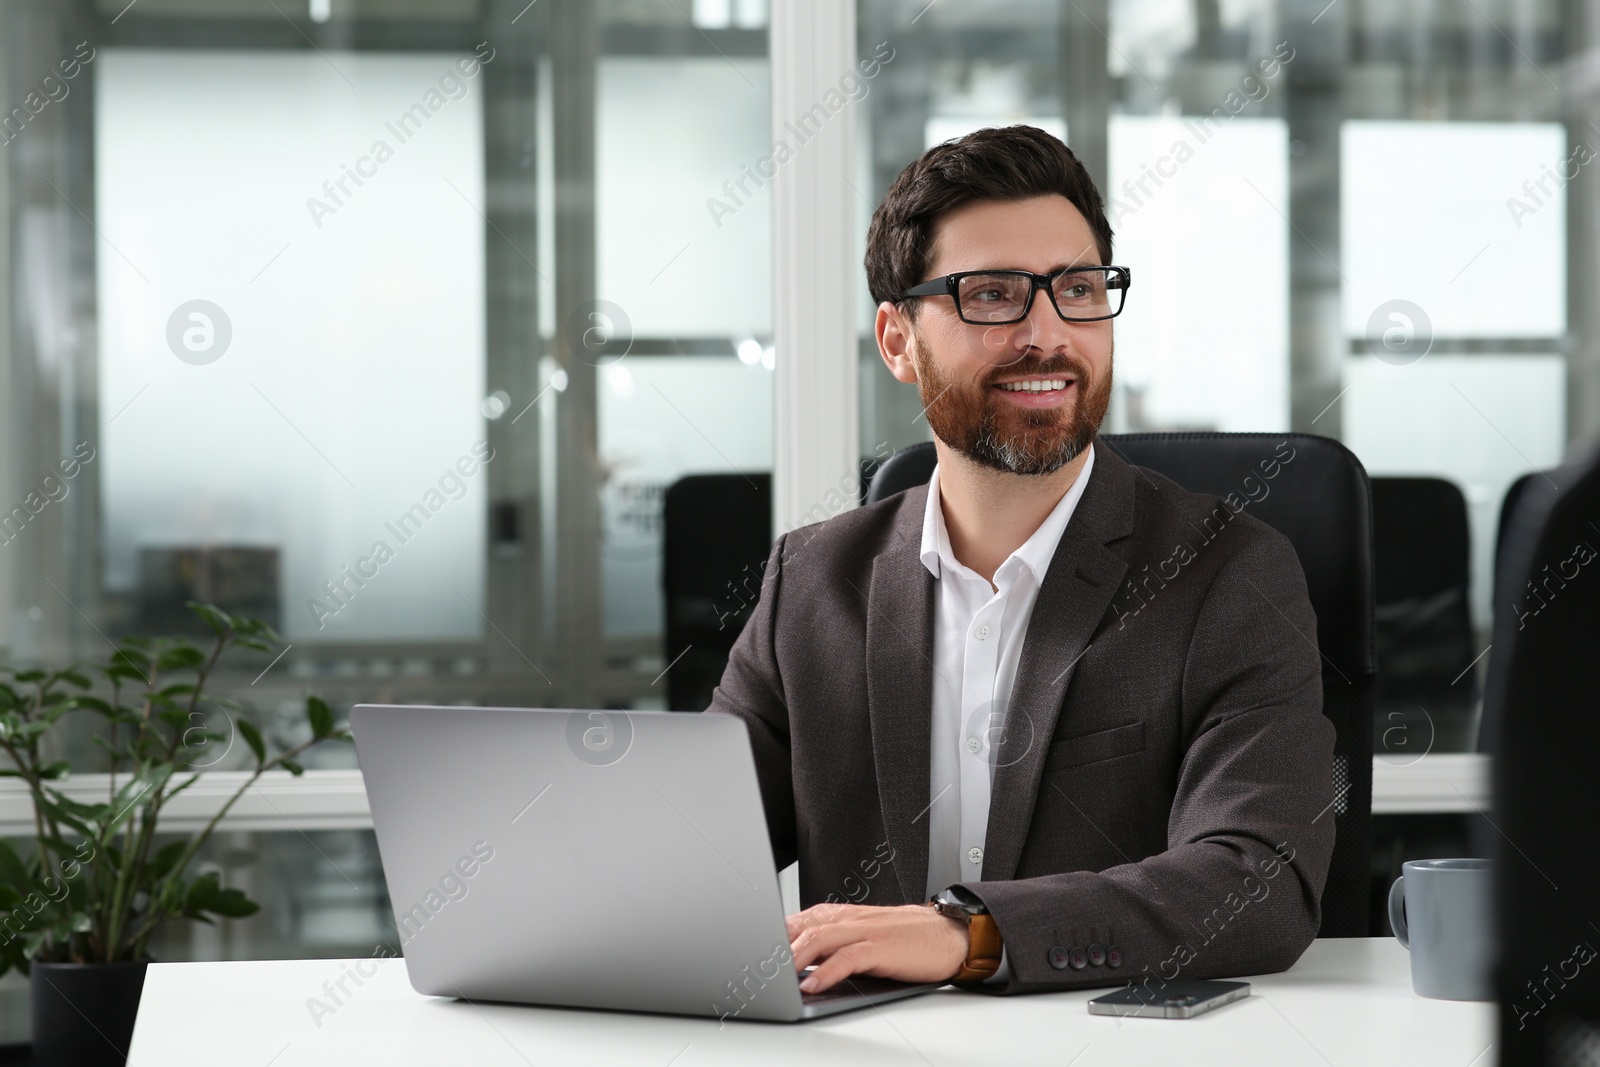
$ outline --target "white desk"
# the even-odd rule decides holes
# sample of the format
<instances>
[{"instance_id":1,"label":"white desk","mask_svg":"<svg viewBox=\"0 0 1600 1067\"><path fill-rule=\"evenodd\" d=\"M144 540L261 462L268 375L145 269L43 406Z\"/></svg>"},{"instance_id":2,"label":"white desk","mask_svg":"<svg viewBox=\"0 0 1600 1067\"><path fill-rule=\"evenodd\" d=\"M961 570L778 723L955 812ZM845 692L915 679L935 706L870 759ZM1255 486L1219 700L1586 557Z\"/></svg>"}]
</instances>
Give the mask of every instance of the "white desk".
<instances>
[{"instance_id":1,"label":"white desk","mask_svg":"<svg viewBox=\"0 0 1600 1067\"><path fill-rule=\"evenodd\" d=\"M1391 939L1318 940L1290 972L1253 978L1254 996L1193 1020L1121 1019L1088 1015L1084 1005L1092 991L999 998L950 990L802 1024L747 1023L616 1013L470 1004L415 994L398 959L376 961L380 969L334 1013L314 1023L306 999L322 995L322 984L344 973L338 960L157 964L149 968L128 1065L132 1067L362 1065L438 1065L625 1064L631 1067L699 1067L712 1064L915 1065L996 1063L1088 1067L1113 1064L1202 1065L1263 1064L1368 1067L1382 1064L1487 1067L1492 1063L1492 1005L1425 1000L1412 994L1406 951Z\"/></svg>"}]
</instances>

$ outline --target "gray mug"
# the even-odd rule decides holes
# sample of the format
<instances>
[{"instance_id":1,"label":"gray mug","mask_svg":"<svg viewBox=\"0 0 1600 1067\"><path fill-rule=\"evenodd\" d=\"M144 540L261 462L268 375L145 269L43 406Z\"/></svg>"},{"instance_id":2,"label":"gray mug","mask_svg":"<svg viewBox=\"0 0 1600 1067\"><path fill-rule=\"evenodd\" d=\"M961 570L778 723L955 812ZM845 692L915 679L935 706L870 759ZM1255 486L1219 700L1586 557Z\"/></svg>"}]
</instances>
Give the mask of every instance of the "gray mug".
<instances>
[{"instance_id":1,"label":"gray mug","mask_svg":"<svg viewBox=\"0 0 1600 1067\"><path fill-rule=\"evenodd\" d=\"M1389 917L1398 941L1410 951L1413 988L1419 996L1450 1000L1493 1000L1492 982L1493 936L1491 912L1492 868L1488 859L1464 858L1408 861L1403 864L1403 875L1394 882L1389 895Z\"/></svg>"}]
</instances>

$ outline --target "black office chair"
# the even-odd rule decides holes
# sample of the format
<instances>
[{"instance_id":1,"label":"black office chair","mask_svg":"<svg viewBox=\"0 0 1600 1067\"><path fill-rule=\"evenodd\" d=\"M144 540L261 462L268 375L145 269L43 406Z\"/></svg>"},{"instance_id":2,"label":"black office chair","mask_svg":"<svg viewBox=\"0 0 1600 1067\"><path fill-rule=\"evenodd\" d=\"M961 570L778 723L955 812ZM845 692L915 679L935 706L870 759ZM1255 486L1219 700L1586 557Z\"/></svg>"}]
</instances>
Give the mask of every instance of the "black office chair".
<instances>
[{"instance_id":1,"label":"black office chair","mask_svg":"<svg viewBox=\"0 0 1600 1067\"><path fill-rule=\"evenodd\" d=\"M708 708L734 642L760 593L763 569L773 541L771 526L771 475L767 473L689 475L670 485L663 500L663 570L668 706L670 710L699 712Z\"/></svg>"},{"instance_id":2,"label":"black office chair","mask_svg":"<svg viewBox=\"0 0 1600 1067\"><path fill-rule=\"evenodd\" d=\"M1377 675L1374 749L1387 756L1404 757L1429 745L1436 751L1466 751L1474 745L1473 719L1478 697L1476 675L1468 670L1476 655L1469 602L1470 533L1466 499L1454 482L1432 477L1378 477L1371 479L1373 503Z\"/></svg>"},{"instance_id":3,"label":"black office chair","mask_svg":"<svg viewBox=\"0 0 1600 1067\"><path fill-rule=\"evenodd\" d=\"M1594 848L1594 827L1600 823L1600 791L1595 790L1595 761L1600 755L1600 513L1600 449L1579 461L1534 477L1524 488L1506 531L1502 572L1496 588L1491 657L1485 694L1484 730L1494 755L1492 853L1495 863L1498 958L1495 975L1501 1065L1589 1063L1600 1061L1600 961L1592 954L1600 945L1596 900L1600 895L1600 850Z\"/></svg>"},{"instance_id":4,"label":"black office chair","mask_svg":"<svg viewBox=\"0 0 1600 1067\"><path fill-rule=\"evenodd\" d=\"M1322 936L1368 936L1371 900L1370 847L1372 748L1376 664L1374 645L1374 586L1371 495L1365 470L1355 456L1336 440L1305 434L1148 433L1100 436L1097 442L1135 465L1155 470L1191 490L1221 496L1240 493L1246 476L1261 477L1257 465L1285 441L1296 450L1292 459L1270 484L1269 493L1246 509L1287 536L1299 555L1318 622L1318 644L1323 657L1324 712L1336 728L1335 769L1336 844L1323 901ZM937 460L931 441L903 448L881 466L868 490L869 503L927 481Z\"/></svg>"},{"instance_id":5,"label":"black office chair","mask_svg":"<svg viewBox=\"0 0 1600 1067\"><path fill-rule=\"evenodd\" d=\"M1493 589L1498 589L1502 570L1506 543L1512 517L1525 495L1528 488L1536 481L1550 476L1550 472L1531 471L1521 475L1509 485L1502 500L1497 522L1497 534L1494 565Z\"/></svg>"}]
</instances>

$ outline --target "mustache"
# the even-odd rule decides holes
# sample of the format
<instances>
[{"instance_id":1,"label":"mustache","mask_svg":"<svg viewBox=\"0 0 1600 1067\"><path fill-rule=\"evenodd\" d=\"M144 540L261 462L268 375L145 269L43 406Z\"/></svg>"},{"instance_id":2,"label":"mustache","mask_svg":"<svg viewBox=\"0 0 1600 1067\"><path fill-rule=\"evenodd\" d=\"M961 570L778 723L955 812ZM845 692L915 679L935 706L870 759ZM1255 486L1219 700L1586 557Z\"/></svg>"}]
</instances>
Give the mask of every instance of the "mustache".
<instances>
[{"instance_id":1,"label":"mustache","mask_svg":"<svg viewBox=\"0 0 1600 1067\"><path fill-rule=\"evenodd\" d=\"M1027 367L1025 374L1029 376L1043 376L1067 378L1073 378L1082 383L1087 383L1092 379L1088 368L1081 360L1065 355L1060 355ZM993 385L1018 373L1019 362L996 368L985 385Z\"/></svg>"}]
</instances>

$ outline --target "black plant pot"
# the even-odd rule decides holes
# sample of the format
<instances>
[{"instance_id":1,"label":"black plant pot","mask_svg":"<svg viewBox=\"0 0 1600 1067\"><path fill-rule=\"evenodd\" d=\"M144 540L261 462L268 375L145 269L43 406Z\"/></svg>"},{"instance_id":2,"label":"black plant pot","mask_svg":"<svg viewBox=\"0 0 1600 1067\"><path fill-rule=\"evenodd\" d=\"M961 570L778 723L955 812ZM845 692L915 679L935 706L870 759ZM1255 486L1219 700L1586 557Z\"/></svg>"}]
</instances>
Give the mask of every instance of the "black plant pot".
<instances>
[{"instance_id":1,"label":"black plant pot","mask_svg":"<svg viewBox=\"0 0 1600 1067\"><path fill-rule=\"evenodd\" d=\"M149 958L141 961L110 963L51 963L36 961L30 965L33 1063L37 1067L123 1067L128 1052Z\"/></svg>"}]
</instances>

